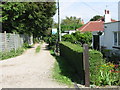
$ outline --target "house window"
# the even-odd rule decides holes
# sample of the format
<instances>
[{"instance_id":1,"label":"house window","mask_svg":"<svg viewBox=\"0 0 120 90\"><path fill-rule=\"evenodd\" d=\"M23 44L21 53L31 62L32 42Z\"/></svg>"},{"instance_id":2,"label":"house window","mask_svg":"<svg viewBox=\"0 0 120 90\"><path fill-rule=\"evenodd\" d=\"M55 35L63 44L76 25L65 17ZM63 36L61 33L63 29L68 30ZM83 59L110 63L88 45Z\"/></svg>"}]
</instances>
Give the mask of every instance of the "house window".
<instances>
[{"instance_id":1,"label":"house window","mask_svg":"<svg viewBox=\"0 0 120 90\"><path fill-rule=\"evenodd\" d=\"M120 46L120 32L114 32L114 45L116 46Z\"/></svg>"},{"instance_id":2,"label":"house window","mask_svg":"<svg viewBox=\"0 0 120 90\"><path fill-rule=\"evenodd\" d=\"M114 45L117 46L117 32L114 32Z\"/></svg>"},{"instance_id":3,"label":"house window","mask_svg":"<svg viewBox=\"0 0 120 90\"><path fill-rule=\"evenodd\" d=\"M118 32L118 46L120 46L120 32Z\"/></svg>"}]
</instances>

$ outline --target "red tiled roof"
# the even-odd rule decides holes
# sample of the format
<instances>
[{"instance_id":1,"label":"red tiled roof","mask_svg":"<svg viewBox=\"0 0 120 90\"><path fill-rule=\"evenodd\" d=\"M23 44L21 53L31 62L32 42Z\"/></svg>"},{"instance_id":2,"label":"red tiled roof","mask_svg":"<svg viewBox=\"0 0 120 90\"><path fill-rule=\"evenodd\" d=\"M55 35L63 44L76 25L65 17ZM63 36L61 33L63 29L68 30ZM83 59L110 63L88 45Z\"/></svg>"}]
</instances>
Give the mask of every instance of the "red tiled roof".
<instances>
[{"instance_id":1,"label":"red tiled roof","mask_svg":"<svg viewBox=\"0 0 120 90\"><path fill-rule=\"evenodd\" d=\"M82 32L87 32L87 31L91 32L96 31L103 31L104 29L104 24L103 26L104 22L102 21L91 21L81 27L76 30L78 30Z\"/></svg>"}]
</instances>

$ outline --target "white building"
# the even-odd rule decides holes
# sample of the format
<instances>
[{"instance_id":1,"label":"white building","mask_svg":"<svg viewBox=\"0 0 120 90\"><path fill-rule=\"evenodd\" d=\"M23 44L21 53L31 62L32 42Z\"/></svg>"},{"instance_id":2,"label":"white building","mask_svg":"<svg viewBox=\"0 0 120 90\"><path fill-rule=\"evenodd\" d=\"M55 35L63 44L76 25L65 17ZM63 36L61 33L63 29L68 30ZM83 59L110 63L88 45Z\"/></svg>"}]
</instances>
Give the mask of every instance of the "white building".
<instances>
[{"instance_id":1,"label":"white building","mask_svg":"<svg viewBox=\"0 0 120 90\"><path fill-rule=\"evenodd\" d=\"M120 49L120 1L118 4L118 21L112 22L110 22L108 21L112 19L110 17L112 16L108 15L106 17L107 19L105 23L104 24L104 30L103 34L100 38L100 47L104 47L104 48L113 50ZM108 13L110 14L109 11Z\"/></svg>"},{"instance_id":2,"label":"white building","mask_svg":"<svg viewBox=\"0 0 120 90\"><path fill-rule=\"evenodd\" d=\"M120 49L120 31L119 24L120 26L120 21L115 21L117 22L112 22L104 23L104 30L103 34L100 38L100 46L105 48L108 49Z\"/></svg>"}]
</instances>

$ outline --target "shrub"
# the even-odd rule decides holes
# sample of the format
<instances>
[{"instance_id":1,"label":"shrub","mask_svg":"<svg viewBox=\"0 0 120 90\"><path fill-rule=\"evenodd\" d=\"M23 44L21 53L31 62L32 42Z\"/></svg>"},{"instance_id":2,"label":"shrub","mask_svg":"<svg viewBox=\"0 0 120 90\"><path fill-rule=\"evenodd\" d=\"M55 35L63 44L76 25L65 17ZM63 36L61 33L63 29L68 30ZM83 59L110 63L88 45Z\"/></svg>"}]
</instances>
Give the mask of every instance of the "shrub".
<instances>
[{"instance_id":1,"label":"shrub","mask_svg":"<svg viewBox=\"0 0 120 90\"><path fill-rule=\"evenodd\" d=\"M62 41L65 41L70 42L75 44L79 44L82 45L86 43L87 44L90 46L92 42L92 34L89 32L81 33L78 31L74 33L73 32L70 36L70 34L65 34L67 35L62 36Z\"/></svg>"},{"instance_id":2,"label":"shrub","mask_svg":"<svg viewBox=\"0 0 120 90\"><path fill-rule=\"evenodd\" d=\"M92 33L90 32L81 33L78 31L74 33L73 32L73 36L77 39L77 43L82 45L86 43L87 44L90 46L92 42Z\"/></svg>"},{"instance_id":3,"label":"shrub","mask_svg":"<svg viewBox=\"0 0 120 90\"><path fill-rule=\"evenodd\" d=\"M82 47L78 45L72 44L69 42L61 42L60 45L60 55L65 58L65 61L66 59L69 65L70 63L71 67L73 67L75 70L75 74L79 75L81 82L81 83L84 82L84 74L83 65L83 61L82 54L83 56L82 51L83 51Z\"/></svg>"},{"instance_id":4,"label":"shrub","mask_svg":"<svg viewBox=\"0 0 120 90\"><path fill-rule=\"evenodd\" d=\"M75 37L73 35L67 34L63 36L62 39L63 41L67 41L73 43L75 43L77 41Z\"/></svg>"},{"instance_id":5,"label":"shrub","mask_svg":"<svg viewBox=\"0 0 120 90\"><path fill-rule=\"evenodd\" d=\"M44 37L44 41L49 44L49 49L53 49L54 51L57 41L57 34L53 35L52 35L48 37Z\"/></svg>"},{"instance_id":6,"label":"shrub","mask_svg":"<svg viewBox=\"0 0 120 90\"><path fill-rule=\"evenodd\" d=\"M90 80L91 84L98 85L118 85L120 84L119 75L120 72L118 67L118 69L116 69L118 73L113 73L110 71L115 69L114 68L112 65L114 64L110 63L106 63L101 52L95 50L91 50L90 48L89 52L89 56L90 70ZM70 66L74 68L76 73L74 73L79 75L79 79L82 81L84 81L84 73L83 58L83 48L81 46L74 44L73 44L69 42L60 42L60 55L65 58L65 59L68 63Z\"/></svg>"}]
</instances>

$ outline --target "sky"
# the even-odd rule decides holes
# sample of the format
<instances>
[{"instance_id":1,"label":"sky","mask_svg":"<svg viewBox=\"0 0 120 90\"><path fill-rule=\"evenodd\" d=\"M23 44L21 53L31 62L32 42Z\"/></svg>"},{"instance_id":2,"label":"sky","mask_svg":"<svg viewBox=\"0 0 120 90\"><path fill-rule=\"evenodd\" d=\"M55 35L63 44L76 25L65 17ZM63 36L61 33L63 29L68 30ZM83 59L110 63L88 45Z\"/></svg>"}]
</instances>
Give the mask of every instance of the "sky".
<instances>
[{"instance_id":1,"label":"sky","mask_svg":"<svg viewBox=\"0 0 120 90\"><path fill-rule=\"evenodd\" d=\"M71 16L77 16L75 17L83 19L86 24L92 17L96 15L100 15L103 16L104 14L104 10L107 9L109 10L112 18L116 20L118 20L118 3L120 0L59 0L60 2L60 17L61 21L63 18L64 20L66 16L70 17ZM55 22L59 21L58 20L58 13L55 13L57 14L53 17Z\"/></svg>"}]
</instances>

